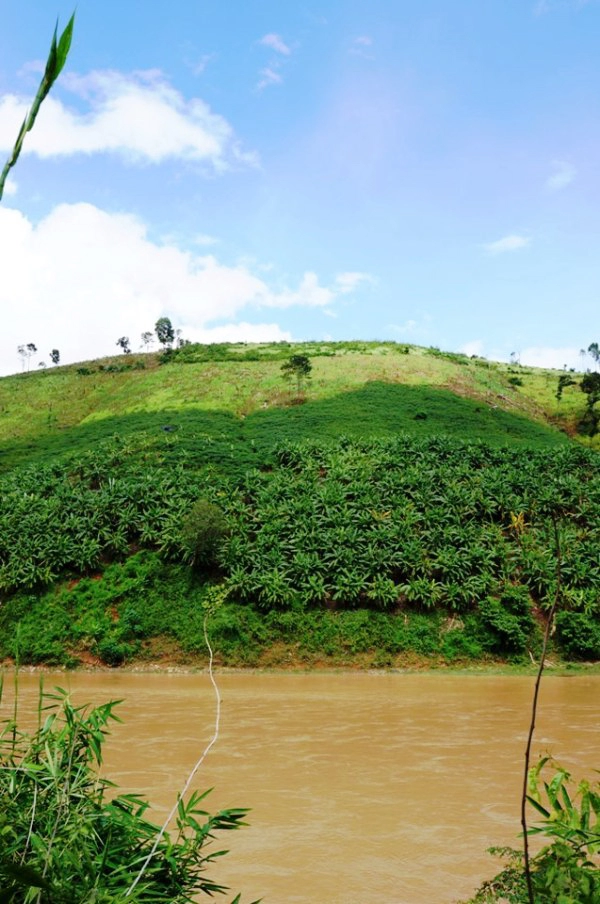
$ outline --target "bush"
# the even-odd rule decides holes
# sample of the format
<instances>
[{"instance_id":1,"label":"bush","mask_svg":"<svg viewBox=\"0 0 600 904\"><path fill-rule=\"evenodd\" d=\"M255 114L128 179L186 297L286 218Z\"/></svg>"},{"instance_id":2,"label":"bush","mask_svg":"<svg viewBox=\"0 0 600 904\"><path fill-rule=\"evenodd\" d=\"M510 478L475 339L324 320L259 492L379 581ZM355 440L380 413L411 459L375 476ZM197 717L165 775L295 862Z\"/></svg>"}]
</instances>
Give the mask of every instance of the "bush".
<instances>
[{"instance_id":1,"label":"bush","mask_svg":"<svg viewBox=\"0 0 600 904\"><path fill-rule=\"evenodd\" d=\"M113 667L117 667L121 665L128 659L132 657L137 651L137 646L124 642L116 637L112 636L107 636L97 645L97 653L104 663Z\"/></svg>"},{"instance_id":2,"label":"bush","mask_svg":"<svg viewBox=\"0 0 600 904\"><path fill-rule=\"evenodd\" d=\"M228 532L227 522L219 507L205 499L199 499L193 505L190 511L183 521L181 531L181 540L184 561L199 569L208 568L215 565L220 547Z\"/></svg>"},{"instance_id":3,"label":"bush","mask_svg":"<svg viewBox=\"0 0 600 904\"><path fill-rule=\"evenodd\" d=\"M530 609L530 602L527 589L523 587L507 585L502 591L500 598L488 596L480 602L478 607L481 619L488 633L488 644L493 651L514 653L522 652L525 648L534 628L534 624Z\"/></svg>"},{"instance_id":4,"label":"bush","mask_svg":"<svg viewBox=\"0 0 600 904\"><path fill-rule=\"evenodd\" d=\"M563 611L558 613L555 620L558 638L561 647L568 657L575 659L588 659L597 660L600 656L600 626L598 622L584 612Z\"/></svg>"}]
</instances>

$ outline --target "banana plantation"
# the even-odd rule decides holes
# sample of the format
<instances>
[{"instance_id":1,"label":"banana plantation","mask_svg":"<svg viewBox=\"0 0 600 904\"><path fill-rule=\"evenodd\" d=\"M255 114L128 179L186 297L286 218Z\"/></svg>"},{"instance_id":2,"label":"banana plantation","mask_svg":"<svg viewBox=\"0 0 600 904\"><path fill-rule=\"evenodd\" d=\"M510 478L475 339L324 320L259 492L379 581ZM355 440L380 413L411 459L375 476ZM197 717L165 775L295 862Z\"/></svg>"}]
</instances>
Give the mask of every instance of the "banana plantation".
<instances>
[{"instance_id":1,"label":"banana plantation","mask_svg":"<svg viewBox=\"0 0 600 904\"><path fill-rule=\"evenodd\" d=\"M3 630L9 633L24 603L52 587L71 586L91 574L101 583L105 569L147 548L166 563L183 563L198 583L221 583L230 605L251 610L264 620L284 611L294 615L361 610L375 621L383 614L396 622L418 614L442 617L457 631L478 639L478 649L515 657L536 649L545 614L559 592L560 602L555 643L566 658L600 659L600 461L595 454L573 444L548 450L496 447L444 437L417 439L405 436L382 439L288 443L278 446L263 465L236 478L190 458L171 440L167 456L140 436L125 442L113 439L90 451L49 466L32 466L11 472L0 481L0 586ZM135 609L143 613L145 599L141 593ZM119 598L110 603L118 620Z\"/></svg>"}]
</instances>

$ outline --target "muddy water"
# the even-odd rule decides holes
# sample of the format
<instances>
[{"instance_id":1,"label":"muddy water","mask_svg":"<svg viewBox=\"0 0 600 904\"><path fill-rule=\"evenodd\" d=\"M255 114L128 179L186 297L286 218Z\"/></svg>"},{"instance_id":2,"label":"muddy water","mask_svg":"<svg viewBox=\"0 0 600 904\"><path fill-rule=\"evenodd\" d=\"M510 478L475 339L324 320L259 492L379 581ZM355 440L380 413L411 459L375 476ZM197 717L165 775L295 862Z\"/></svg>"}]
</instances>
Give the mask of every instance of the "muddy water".
<instances>
[{"instance_id":1,"label":"muddy water","mask_svg":"<svg viewBox=\"0 0 600 904\"><path fill-rule=\"evenodd\" d=\"M520 778L532 685L532 678L444 674L242 674L219 675L223 700L220 738L199 773L197 788L214 787L210 808L251 806L250 826L225 838L231 853L213 869L215 877L242 891L244 902L262 895L266 904L449 904L469 894L482 878L492 876L497 864L485 851L489 845L513 844L518 831ZM106 773L126 790L146 793L157 806L155 816L160 820L213 731L215 703L207 675L102 673L49 676L45 683L71 687L76 702L126 698L120 710L126 724L116 728L106 747ZM548 677L543 682L535 750L553 753L578 776L600 766L598 719L600 676ZM33 690L38 678L22 676L22 684Z\"/></svg>"}]
</instances>

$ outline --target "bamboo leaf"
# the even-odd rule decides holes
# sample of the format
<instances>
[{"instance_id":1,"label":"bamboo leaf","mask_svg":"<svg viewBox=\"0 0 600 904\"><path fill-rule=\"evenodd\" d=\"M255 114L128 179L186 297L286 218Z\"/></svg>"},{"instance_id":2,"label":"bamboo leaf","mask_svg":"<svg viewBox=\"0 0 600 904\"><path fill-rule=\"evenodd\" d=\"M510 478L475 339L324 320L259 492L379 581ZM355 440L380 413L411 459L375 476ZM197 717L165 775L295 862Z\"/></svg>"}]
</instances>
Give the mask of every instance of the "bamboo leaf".
<instances>
[{"instance_id":1,"label":"bamboo leaf","mask_svg":"<svg viewBox=\"0 0 600 904\"><path fill-rule=\"evenodd\" d=\"M527 799L532 806L542 815L546 818L549 819L551 815L550 811L546 809L534 798L528 795L527 794Z\"/></svg>"},{"instance_id":2,"label":"bamboo leaf","mask_svg":"<svg viewBox=\"0 0 600 904\"><path fill-rule=\"evenodd\" d=\"M2 864L3 870L19 884L31 887L40 888L46 890L50 890L50 883L38 872L29 866L6 862Z\"/></svg>"},{"instance_id":3,"label":"bamboo leaf","mask_svg":"<svg viewBox=\"0 0 600 904\"><path fill-rule=\"evenodd\" d=\"M64 67L71 45L72 41L75 13L73 13L59 40L57 49L55 71L54 79L56 79Z\"/></svg>"}]
</instances>

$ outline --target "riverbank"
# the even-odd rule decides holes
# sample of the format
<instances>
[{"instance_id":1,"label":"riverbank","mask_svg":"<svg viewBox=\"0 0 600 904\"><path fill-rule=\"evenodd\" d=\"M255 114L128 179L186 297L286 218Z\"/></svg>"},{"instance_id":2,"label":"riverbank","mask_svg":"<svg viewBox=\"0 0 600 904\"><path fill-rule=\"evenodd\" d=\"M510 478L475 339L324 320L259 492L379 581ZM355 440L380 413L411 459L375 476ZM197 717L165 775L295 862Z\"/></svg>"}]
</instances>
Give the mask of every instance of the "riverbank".
<instances>
[{"instance_id":1,"label":"riverbank","mask_svg":"<svg viewBox=\"0 0 600 904\"><path fill-rule=\"evenodd\" d=\"M357 656L343 661L318 657L311 662L293 656L291 651L284 655L280 651L265 651L263 663L234 666L221 664L217 650L214 661L214 670L226 675L271 673L276 674L375 674L436 674L498 676L536 676L538 668L537 662L510 662L500 659L454 662L413 655L396 658L394 663L385 667L372 665L376 654L369 656ZM154 659L142 657L117 666L110 666L95 657L86 657L74 665L19 664L19 671L26 674L72 673L141 674L178 674L185 675L202 674L208 672L208 657L173 652ZM566 677L581 675L600 675L600 662L576 662L548 659L545 664L546 676ZM16 667L13 659L0 660L0 671L12 671Z\"/></svg>"}]
</instances>

